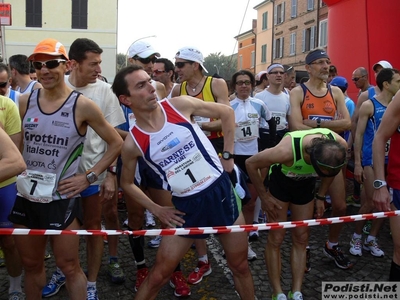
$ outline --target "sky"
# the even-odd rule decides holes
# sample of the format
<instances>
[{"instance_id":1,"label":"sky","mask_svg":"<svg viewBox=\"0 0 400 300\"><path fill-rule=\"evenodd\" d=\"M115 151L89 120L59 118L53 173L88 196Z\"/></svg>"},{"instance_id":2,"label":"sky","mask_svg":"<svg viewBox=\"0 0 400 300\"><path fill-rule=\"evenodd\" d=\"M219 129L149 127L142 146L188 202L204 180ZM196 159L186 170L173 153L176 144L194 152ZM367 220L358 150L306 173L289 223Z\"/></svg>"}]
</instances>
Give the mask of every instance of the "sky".
<instances>
[{"instance_id":1,"label":"sky","mask_svg":"<svg viewBox=\"0 0 400 300\"><path fill-rule=\"evenodd\" d=\"M147 41L164 57L173 61L176 52L182 47L191 46L198 48L205 57L212 53L220 52L224 55L230 55L237 52L236 36L251 29L252 25L252 19L257 19L257 11L252 8L264 0L148 0L144 1L126 0L118 0L118 22L117 49L118 53L126 54L130 45L135 41L142 38Z\"/></svg>"}]
</instances>

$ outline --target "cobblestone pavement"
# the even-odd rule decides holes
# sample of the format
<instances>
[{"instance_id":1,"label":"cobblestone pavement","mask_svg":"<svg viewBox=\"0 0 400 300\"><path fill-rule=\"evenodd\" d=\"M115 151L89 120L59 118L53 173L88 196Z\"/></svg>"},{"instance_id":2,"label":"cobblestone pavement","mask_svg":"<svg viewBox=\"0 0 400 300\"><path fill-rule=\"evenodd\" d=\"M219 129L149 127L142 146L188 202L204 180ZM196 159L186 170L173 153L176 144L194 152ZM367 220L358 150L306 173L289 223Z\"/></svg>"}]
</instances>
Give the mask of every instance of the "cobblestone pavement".
<instances>
[{"instance_id":1,"label":"cobblestone pavement","mask_svg":"<svg viewBox=\"0 0 400 300\"><path fill-rule=\"evenodd\" d=\"M389 273L392 254L392 242L389 227L389 221L386 219L380 233L379 238L380 245L385 254L383 258L377 258L368 253L364 252L362 257L354 257L349 254L349 243L354 227L354 223L346 223L341 234L340 243L345 253L355 264L351 270L342 270L335 266L334 262L323 255L322 248L327 238L328 226L317 226L311 227L310 245L311 249L311 265L312 269L305 277L302 291L305 299L310 300L321 299L321 281L387 281ZM194 300L217 299L240 299L235 292L231 275L221 254L221 247L216 237L212 236L208 240L208 254L212 264L213 272L200 283L192 287L192 294L189 298ZM127 237L121 235L119 246L119 261L125 272L127 279L123 284L119 285L110 283L106 273L107 255L103 256L103 265L99 274L97 284L100 300L118 298L118 300L133 299L135 294L134 289L136 270L133 257ZM271 290L268 281L267 273L263 256L267 235L267 231L261 231L259 240L251 244L253 250L257 253L258 259L250 263L257 299L271 299ZM282 273L281 280L285 294L290 290L291 274L289 261L290 257L290 231L288 229L282 249ZM182 266L183 271L186 276L196 267L196 252L191 249L184 258ZM0 271L0 300L7 299L8 283L6 272L4 266ZM167 285L161 291L156 299L175 299L172 288ZM152 265L157 250L148 248L145 253L148 265ZM48 280L55 267L54 257L46 261ZM48 299L68 299L65 287L63 287L58 294ZM82 240L80 252L83 263L85 260L85 247L84 238ZM348 207L348 214L357 214L358 208ZM120 213L121 223L125 217L125 213ZM146 244L150 238L146 236ZM104 253L108 253L106 245ZM324 216L329 217L329 212Z\"/></svg>"}]
</instances>

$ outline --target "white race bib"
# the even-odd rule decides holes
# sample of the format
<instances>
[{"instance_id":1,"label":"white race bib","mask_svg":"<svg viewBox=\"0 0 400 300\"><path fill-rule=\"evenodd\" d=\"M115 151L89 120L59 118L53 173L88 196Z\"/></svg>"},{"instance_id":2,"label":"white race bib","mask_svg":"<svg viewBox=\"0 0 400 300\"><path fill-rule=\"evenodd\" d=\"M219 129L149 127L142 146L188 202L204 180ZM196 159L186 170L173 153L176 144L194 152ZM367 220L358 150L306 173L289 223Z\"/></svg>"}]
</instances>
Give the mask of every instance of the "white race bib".
<instances>
[{"instance_id":1,"label":"white race bib","mask_svg":"<svg viewBox=\"0 0 400 300\"><path fill-rule=\"evenodd\" d=\"M199 116L193 116L194 121L201 127L200 124L205 123L206 123L210 122L210 118L203 117ZM210 136L211 134L212 133L208 131L204 131L203 129L203 133L207 136Z\"/></svg>"},{"instance_id":2,"label":"white race bib","mask_svg":"<svg viewBox=\"0 0 400 300\"><path fill-rule=\"evenodd\" d=\"M235 141L246 141L255 139L259 137L259 124L258 119L254 119L256 120L251 120L237 123L237 125L235 131Z\"/></svg>"},{"instance_id":3,"label":"white race bib","mask_svg":"<svg viewBox=\"0 0 400 300\"><path fill-rule=\"evenodd\" d=\"M33 202L46 203L53 201L52 195L56 182L56 174L30 170L26 170L17 177L17 185L18 195L19 195Z\"/></svg>"},{"instance_id":4,"label":"white race bib","mask_svg":"<svg viewBox=\"0 0 400 300\"><path fill-rule=\"evenodd\" d=\"M196 151L192 157L186 157L178 163L173 165L167 172L167 179L169 184L174 192L182 195L191 191L196 188L201 186L211 179L211 171L208 163L203 156L200 151Z\"/></svg>"},{"instance_id":5,"label":"white race bib","mask_svg":"<svg viewBox=\"0 0 400 300\"><path fill-rule=\"evenodd\" d=\"M275 121L276 125L276 129L279 130L283 130L287 128L286 122L287 124L286 117L286 113L278 112L272 112L272 115Z\"/></svg>"},{"instance_id":6,"label":"white race bib","mask_svg":"<svg viewBox=\"0 0 400 300\"><path fill-rule=\"evenodd\" d=\"M389 154L391 139L390 139L386 142L385 147L385 156L387 157Z\"/></svg>"}]
</instances>

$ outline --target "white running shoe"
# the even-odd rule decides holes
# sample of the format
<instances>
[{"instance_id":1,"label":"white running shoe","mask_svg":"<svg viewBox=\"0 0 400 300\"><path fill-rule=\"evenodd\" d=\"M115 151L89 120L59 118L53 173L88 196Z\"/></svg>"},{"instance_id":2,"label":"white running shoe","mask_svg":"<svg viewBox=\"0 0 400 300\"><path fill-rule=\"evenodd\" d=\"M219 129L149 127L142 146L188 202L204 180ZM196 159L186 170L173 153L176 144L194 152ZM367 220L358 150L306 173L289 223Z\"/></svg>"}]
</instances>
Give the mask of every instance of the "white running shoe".
<instances>
[{"instance_id":1,"label":"white running shoe","mask_svg":"<svg viewBox=\"0 0 400 300\"><path fill-rule=\"evenodd\" d=\"M373 256L378 257L383 257L384 255L384 251L382 251L379 247L376 239L372 239L368 243L366 239L363 246L363 249L370 252Z\"/></svg>"},{"instance_id":2,"label":"white running shoe","mask_svg":"<svg viewBox=\"0 0 400 300\"><path fill-rule=\"evenodd\" d=\"M248 249L248 261L252 261L257 259L257 255L251 248L249 244Z\"/></svg>"},{"instance_id":3,"label":"white running shoe","mask_svg":"<svg viewBox=\"0 0 400 300\"><path fill-rule=\"evenodd\" d=\"M149 211L146 208L145 213L146 227L154 227L156 225L153 214Z\"/></svg>"},{"instance_id":4,"label":"white running shoe","mask_svg":"<svg viewBox=\"0 0 400 300\"><path fill-rule=\"evenodd\" d=\"M148 242L148 246L151 248L158 248L160 245L162 237L160 236L156 236L156 237Z\"/></svg>"},{"instance_id":5,"label":"white running shoe","mask_svg":"<svg viewBox=\"0 0 400 300\"><path fill-rule=\"evenodd\" d=\"M353 236L350 242L350 246L351 246L349 250L350 254L354 255L355 256L362 256L362 243L361 238L355 238Z\"/></svg>"}]
</instances>

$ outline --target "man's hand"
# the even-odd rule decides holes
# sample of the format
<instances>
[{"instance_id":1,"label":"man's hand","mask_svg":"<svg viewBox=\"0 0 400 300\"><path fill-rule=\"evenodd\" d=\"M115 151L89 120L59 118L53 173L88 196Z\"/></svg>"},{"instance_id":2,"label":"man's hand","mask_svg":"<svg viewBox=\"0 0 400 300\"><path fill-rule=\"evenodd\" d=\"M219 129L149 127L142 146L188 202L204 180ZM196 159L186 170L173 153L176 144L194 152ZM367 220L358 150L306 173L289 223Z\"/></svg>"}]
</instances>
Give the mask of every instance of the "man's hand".
<instances>
[{"instance_id":1,"label":"man's hand","mask_svg":"<svg viewBox=\"0 0 400 300\"><path fill-rule=\"evenodd\" d=\"M389 192L387 188L386 187L382 187L374 191L373 196L373 200L376 210L379 212L391 211L390 203L391 197Z\"/></svg>"},{"instance_id":2,"label":"man's hand","mask_svg":"<svg viewBox=\"0 0 400 300\"><path fill-rule=\"evenodd\" d=\"M107 173L107 175L100 187L100 191L99 196L102 197L101 203L103 203L107 201L111 201L113 198L116 191L115 186L116 188L115 179L115 175Z\"/></svg>"},{"instance_id":3,"label":"man's hand","mask_svg":"<svg viewBox=\"0 0 400 300\"><path fill-rule=\"evenodd\" d=\"M278 217L277 210L281 210L282 208L274 198L270 196L266 199L261 199L262 208L267 214L267 219L268 223L272 222L276 222L278 221Z\"/></svg>"},{"instance_id":4,"label":"man's hand","mask_svg":"<svg viewBox=\"0 0 400 300\"><path fill-rule=\"evenodd\" d=\"M318 219L322 217L325 209L325 201L320 200L316 199L315 200L315 210L314 217Z\"/></svg>"},{"instance_id":5,"label":"man's hand","mask_svg":"<svg viewBox=\"0 0 400 300\"><path fill-rule=\"evenodd\" d=\"M356 164L354 168L354 177L358 183L362 184L365 178L365 177L362 166L358 164Z\"/></svg>"},{"instance_id":6,"label":"man's hand","mask_svg":"<svg viewBox=\"0 0 400 300\"><path fill-rule=\"evenodd\" d=\"M154 215L158 217L161 222L167 226L167 228L174 228L178 226L183 226L184 222L186 221L179 216L182 216L186 214L178 210L173 207L166 207L158 206L152 211L151 211Z\"/></svg>"},{"instance_id":7,"label":"man's hand","mask_svg":"<svg viewBox=\"0 0 400 300\"><path fill-rule=\"evenodd\" d=\"M59 184L57 190L61 195L68 195L68 198L72 198L76 196L82 191L86 189L90 185L86 177L86 174L75 174L75 176L72 176L59 182Z\"/></svg>"}]
</instances>

